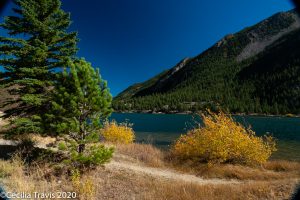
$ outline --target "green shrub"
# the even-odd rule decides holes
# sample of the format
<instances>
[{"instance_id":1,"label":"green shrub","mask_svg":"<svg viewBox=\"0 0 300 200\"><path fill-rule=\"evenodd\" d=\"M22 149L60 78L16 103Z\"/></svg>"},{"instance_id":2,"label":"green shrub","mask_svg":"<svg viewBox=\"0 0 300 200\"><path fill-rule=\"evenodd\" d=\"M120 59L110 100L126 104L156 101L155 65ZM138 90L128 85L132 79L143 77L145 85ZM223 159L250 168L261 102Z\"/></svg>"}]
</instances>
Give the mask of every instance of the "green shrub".
<instances>
[{"instance_id":1,"label":"green shrub","mask_svg":"<svg viewBox=\"0 0 300 200\"><path fill-rule=\"evenodd\" d=\"M113 155L114 149L113 147L105 147L104 145L100 144L92 144L88 146L87 146L86 150L82 153L78 153L77 149L72 148L70 156L70 159L66 160L66 162L71 164L76 168L80 168L82 167L87 168L94 167L98 165L102 165L108 162L109 162Z\"/></svg>"},{"instance_id":2,"label":"green shrub","mask_svg":"<svg viewBox=\"0 0 300 200\"><path fill-rule=\"evenodd\" d=\"M59 142L58 145L58 149L62 151L66 151L67 150L67 146L65 142Z\"/></svg>"}]
</instances>

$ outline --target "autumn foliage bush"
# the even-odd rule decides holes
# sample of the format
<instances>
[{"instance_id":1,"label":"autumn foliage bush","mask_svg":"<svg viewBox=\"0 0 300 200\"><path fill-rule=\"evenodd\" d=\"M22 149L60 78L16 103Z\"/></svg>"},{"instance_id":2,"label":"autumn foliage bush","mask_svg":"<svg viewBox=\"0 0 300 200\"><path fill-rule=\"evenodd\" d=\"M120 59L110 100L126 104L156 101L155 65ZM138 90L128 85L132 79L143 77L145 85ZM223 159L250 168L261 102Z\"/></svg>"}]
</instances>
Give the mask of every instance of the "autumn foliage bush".
<instances>
[{"instance_id":1,"label":"autumn foliage bush","mask_svg":"<svg viewBox=\"0 0 300 200\"><path fill-rule=\"evenodd\" d=\"M204 126L199 128L195 128L179 138L171 149L173 155L181 160L190 160L193 162L206 162L210 164L221 163L229 163L249 165L264 164L276 149L274 139L270 136L266 136L260 137L256 136L254 131L249 128L245 128L242 124L235 122L231 116L229 116L222 112L217 114L207 110L207 113L202 115Z\"/></svg>"},{"instance_id":2,"label":"autumn foliage bush","mask_svg":"<svg viewBox=\"0 0 300 200\"><path fill-rule=\"evenodd\" d=\"M101 130L101 134L105 141L114 143L125 144L133 143L133 142L135 138L135 134L133 130L130 125L131 124L125 123L121 123L119 124L115 121L111 121L113 122L106 122L103 129Z\"/></svg>"}]
</instances>

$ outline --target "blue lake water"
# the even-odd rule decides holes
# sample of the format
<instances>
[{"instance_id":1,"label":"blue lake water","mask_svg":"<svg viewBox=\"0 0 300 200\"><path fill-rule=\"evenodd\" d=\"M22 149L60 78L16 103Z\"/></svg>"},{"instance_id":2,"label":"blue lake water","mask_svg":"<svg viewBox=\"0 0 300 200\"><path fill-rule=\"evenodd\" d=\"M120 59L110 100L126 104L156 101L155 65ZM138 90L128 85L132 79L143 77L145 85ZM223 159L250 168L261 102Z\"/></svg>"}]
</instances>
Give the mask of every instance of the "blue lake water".
<instances>
[{"instance_id":1,"label":"blue lake water","mask_svg":"<svg viewBox=\"0 0 300 200\"><path fill-rule=\"evenodd\" d=\"M140 143L150 143L156 146L166 149L182 134L186 133L187 131L196 126L200 119L191 115L177 114L148 114L126 113L113 113L111 118L119 122L123 122L127 121L133 124L133 128L136 134L136 141ZM278 117L252 116L235 116L234 118L238 121L248 126L250 125L259 137L260 136L268 133L277 139L277 147L278 151L273 154L272 159L281 159L296 160L300 161L300 118Z\"/></svg>"}]
</instances>

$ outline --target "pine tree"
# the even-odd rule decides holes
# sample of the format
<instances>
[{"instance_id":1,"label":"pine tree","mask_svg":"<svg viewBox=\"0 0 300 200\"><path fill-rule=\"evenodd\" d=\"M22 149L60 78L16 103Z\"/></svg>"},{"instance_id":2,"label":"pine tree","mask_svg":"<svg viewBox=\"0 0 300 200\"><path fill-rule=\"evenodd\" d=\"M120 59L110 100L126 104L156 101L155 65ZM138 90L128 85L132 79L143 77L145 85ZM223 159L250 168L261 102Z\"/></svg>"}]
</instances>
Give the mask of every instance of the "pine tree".
<instances>
[{"instance_id":1,"label":"pine tree","mask_svg":"<svg viewBox=\"0 0 300 200\"><path fill-rule=\"evenodd\" d=\"M59 68L66 66L66 61L76 53L77 32L66 32L71 23L69 13L65 13L61 8L61 4L60 0L16 0L14 11L15 15L7 17L1 27L7 30L9 37L0 37L0 65L4 67L4 71L0 75L0 86L9 88L12 85L14 89L9 89L9 93L18 95L17 100L12 100L7 104L17 104L18 106L6 111L6 117L19 116L11 122L14 132L21 133L35 132L36 133L43 132L42 120L42 116L49 105L49 99L52 86Z\"/></svg>"},{"instance_id":2,"label":"pine tree","mask_svg":"<svg viewBox=\"0 0 300 200\"><path fill-rule=\"evenodd\" d=\"M99 70L95 71L91 64L82 59L70 63L70 71L66 70L60 74L60 77L57 82L57 88L54 94L54 98L52 105L51 114L48 114L50 128L54 132L59 133L63 135L67 135L72 142L76 145L77 152L80 153L84 152L86 143L94 142L98 141L99 129L101 126L101 121L106 120L112 111L111 107L112 97L107 86L106 82L101 79L99 72Z\"/></svg>"}]
</instances>

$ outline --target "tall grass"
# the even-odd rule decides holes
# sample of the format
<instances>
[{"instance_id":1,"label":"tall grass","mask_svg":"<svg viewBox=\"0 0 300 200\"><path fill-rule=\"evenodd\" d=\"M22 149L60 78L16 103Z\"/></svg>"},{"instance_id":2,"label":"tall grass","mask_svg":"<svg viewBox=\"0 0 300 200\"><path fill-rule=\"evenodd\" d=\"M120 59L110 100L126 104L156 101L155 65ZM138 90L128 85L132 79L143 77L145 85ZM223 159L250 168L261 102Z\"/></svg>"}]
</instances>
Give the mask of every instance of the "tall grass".
<instances>
[{"instance_id":1,"label":"tall grass","mask_svg":"<svg viewBox=\"0 0 300 200\"><path fill-rule=\"evenodd\" d=\"M129 156L135 159L144 163L149 166L154 167L163 167L164 165L164 154L162 151L155 147L149 144L140 144L135 143L127 145L123 144L118 144L117 147L117 151L122 154L125 155Z\"/></svg>"},{"instance_id":2,"label":"tall grass","mask_svg":"<svg viewBox=\"0 0 300 200\"><path fill-rule=\"evenodd\" d=\"M106 168L97 168L84 174L77 172L68 173L64 171L58 175L55 172L55 167L48 165L35 165L27 166L20 157L16 156L8 161L0 160L0 177L4 184L6 191L27 192L25 193L40 192L67 191L76 192L80 199L148 199L172 199L176 200L205 199L288 199L293 192L296 182L295 178L300 177L299 170L299 163L283 161L276 161L268 162L261 168L252 168L243 166L231 165L216 165L206 171L201 172L203 176L212 177L219 173L219 178L237 178L241 180L253 180L242 183L226 185L222 184L212 185L203 185L194 183L180 182L128 171ZM138 160L146 165L161 167L175 167L163 159L163 152L150 145L136 144L118 145L117 150L118 154L126 155ZM235 173L235 177L227 175ZM277 173L278 177L274 177Z\"/></svg>"}]
</instances>

